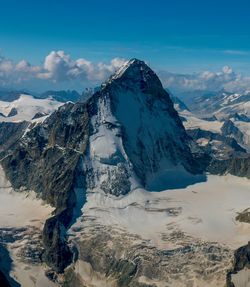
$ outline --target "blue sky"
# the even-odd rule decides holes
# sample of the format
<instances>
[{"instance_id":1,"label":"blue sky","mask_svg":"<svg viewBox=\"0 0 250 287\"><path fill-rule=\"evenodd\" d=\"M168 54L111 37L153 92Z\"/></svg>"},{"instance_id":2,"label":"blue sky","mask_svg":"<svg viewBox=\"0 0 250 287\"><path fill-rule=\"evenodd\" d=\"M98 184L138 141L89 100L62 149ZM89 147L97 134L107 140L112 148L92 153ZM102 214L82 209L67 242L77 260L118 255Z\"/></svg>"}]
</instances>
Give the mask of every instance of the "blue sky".
<instances>
[{"instance_id":1,"label":"blue sky","mask_svg":"<svg viewBox=\"0 0 250 287\"><path fill-rule=\"evenodd\" d=\"M15 62L23 59L34 65L43 65L45 56L52 51L62 50L74 59L83 58L94 63L107 63L112 59L117 57L128 59L134 57L146 60L155 70L166 70L178 73L190 73L205 70L217 71L226 65L231 65L238 73L250 74L250 22L249 17L250 1L246 0L216 0L203 1L191 0L157 0L151 1L95 0L46 0L40 1L22 0L6 0L1 2L0 33L0 55Z\"/></svg>"}]
</instances>

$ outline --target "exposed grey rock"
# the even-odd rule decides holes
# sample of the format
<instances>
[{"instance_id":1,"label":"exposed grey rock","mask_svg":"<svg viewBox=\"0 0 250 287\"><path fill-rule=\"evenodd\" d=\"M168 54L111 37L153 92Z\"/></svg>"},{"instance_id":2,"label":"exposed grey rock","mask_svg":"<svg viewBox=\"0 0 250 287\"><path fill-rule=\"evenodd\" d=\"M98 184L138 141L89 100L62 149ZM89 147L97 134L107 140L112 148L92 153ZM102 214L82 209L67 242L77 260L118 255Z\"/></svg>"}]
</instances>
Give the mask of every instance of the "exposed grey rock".
<instances>
[{"instance_id":1,"label":"exposed grey rock","mask_svg":"<svg viewBox=\"0 0 250 287\"><path fill-rule=\"evenodd\" d=\"M29 124L28 122L19 122L15 123L9 122L1 122L0 125L0 158L5 155L5 151L11 149L22 136L24 133Z\"/></svg>"},{"instance_id":2,"label":"exposed grey rock","mask_svg":"<svg viewBox=\"0 0 250 287\"><path fill-rule=\"evenodd\" d=\"M17 109L16 108L12 108L7 117L12 117L18 114Z\"/></svg>"},{"instance_id":3,"label":"exposed grey rock","mask_svg":"<svg viewBox=\"0 0 250 287\"><path fill-rule=\"evenodd\" d=\"M188 135L192 137L193 140L198 142L199 140L206 139L208 140L208 144L200 146L201 149L213 158L218 159L218 158L227 159L237 155L245 154L246 150L240 146L234 138L230 136L217 133L199 129L201 128L196 128L198 129L191 129L187 130ZM214 142L214 141L216 141L216 147Z\"/></svg>"},{"instance_id":4,"label":"exposed grey rock","mask_svg":"<svg viewBox=\"0 0 250 287\"><path fill-rule=\"evenodd\" d=\"M208 283L212 280L220 280L226 277L227 268L231 267L232 251L224 247L214 243L206 242L190 237L184 233L175 231L165 236L166 243L177 246L170 250L159 249L141 238L124 231L92 224L90 230L84 230L81 237L78 241L79 251L79 260L90 264L92 270L91 274L97 273L102 275L111 280L116 287L134 287L149 286L153 287L158 286L176 286L177 283L181 283L185 286L195 286L194 279L198 277ZM77 278L77 275L72 268L71 273L71 278ZM143 283L140 279L144 278ZM83 286L79 283L78 287Z\"/></svg>"},{"instance_id":5,"label":"exposed grey rock","mask_svg":"<svg viewBox=\"0 0 250 287\"><path fill-rule=\"evenodd\" d=\"M213 174L217 174L221 175L229 173L236 176L245 177L250 178L250 155L248 154L244 157L233 157L229 159L223 160L213 160L208 167L208 171L212 173Z\"/></svg>"},{"instance_id":6,"label":"exposed grey rock","mask_svg":"<svg viewBox=\"0 0 250 287\"><path fill-rule=\"evenodd\" d=\"M38 112L33 116L32 120L40 118L47 115L47 114L42 112Z\"/></svg>"},{"instance_id":7,"label":"exposed grey rock","mask_svg":"<svg viewBox=\"0 0 250 287\"><path fill-rule=\"evenodd\" d=\"M221 129L222 133L222 135L226 136L230 136L235 138L239 143L243 143L244 134L237 128L231 120L226 120L223 125Z\"/></svg>"},{"instance_id":8,"label":"exposed grey rock","mask_svg":"<svg viewBox=\"0 0 250 287\"><path fill-rule=\"evenodd\" d=\"M65 227L63 223L61 223L61 219L58 217L62 216L62 212L60 215L52 217L46 221L43 232L43 241L45 246L45 250L43 256L48 265L54 269L57 273L62 273L67 266L72 262L72 253L70 249L67 244L65 234Z\"/></svg>"},{"instance_id":9,"label":"exposed grey rock","mask_svg":"<svg viewBox=\"0 0 250 287\"><path fill-rule=\"evenodd\" d=\"M246 122L250 122L250 117L244 114L240 113L235 113L233 114L228 116L229 119L233 119L239 121Z\"/></svg>"}]
</instances>

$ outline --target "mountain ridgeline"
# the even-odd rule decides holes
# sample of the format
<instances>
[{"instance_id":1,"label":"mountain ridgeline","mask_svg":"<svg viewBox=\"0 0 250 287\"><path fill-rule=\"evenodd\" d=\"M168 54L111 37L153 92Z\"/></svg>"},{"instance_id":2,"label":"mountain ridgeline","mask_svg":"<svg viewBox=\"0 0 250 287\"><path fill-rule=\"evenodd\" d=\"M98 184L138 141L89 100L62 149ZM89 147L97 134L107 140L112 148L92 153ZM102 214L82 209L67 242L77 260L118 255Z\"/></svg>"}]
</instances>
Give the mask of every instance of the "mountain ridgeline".
<instances>
[{"instance_id":1,"label":"mountain ridgeline","mask_svg":"<svg viewBox=\"0 0 250 287\"><path fill-rule=\"evenodd\" d=\"M133 59L121 68L102 85L101 89L97 92L84 103L66 103L42 122L29 127L16 141L9 141L5 145L5 149L2 153L1 164L9 181L15 190L34 190L38 196L55 207L54 215L46 221L43 232L44 253L43 257L46 263L58 273L62 272L72 261L73 255L71 250L67 243L66 230L71 226L79 213L79 196L84 205L84 197L88 191L100 192L117 196L121 196L140 186L153 191L176 188L180 182L182 187L206 178L201 174L205 167L198 149L194 148L194 144L187 134L168 94L163 88L158 77L144 62Z\"/></svg>"}]
</instances>

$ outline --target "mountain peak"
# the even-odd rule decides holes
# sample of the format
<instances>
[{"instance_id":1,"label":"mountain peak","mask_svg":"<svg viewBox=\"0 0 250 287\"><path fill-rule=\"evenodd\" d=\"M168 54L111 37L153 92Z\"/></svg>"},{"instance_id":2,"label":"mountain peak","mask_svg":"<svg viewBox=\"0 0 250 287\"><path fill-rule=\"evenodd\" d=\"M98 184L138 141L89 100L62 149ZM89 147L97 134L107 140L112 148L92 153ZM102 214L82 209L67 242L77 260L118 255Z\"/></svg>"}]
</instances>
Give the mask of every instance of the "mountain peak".
<instances>
[{"instance_id":1,"label":"mountain peak","mask_svg":"<svg viewBox=\"0 0 250 287\"><path fill-rule=\"evenodd\" d=\"M139 69L143 70L144 69L150 69L145 62L135 58L132 58L119 68L116 72L111 78L114 79L119 78L127 72L131 70L135 70L139 68Z\"/></svg>"},{"instance_id":2,"label":"mountain peak","mask_svg":"<svg viewBox=\"0 0 250 287\"><path fill-rule=\"evenodd\" d=\"M106 83L104 83L103 87L107 86L107 84L111 84L115 81L117 84L117 81L131 87L141 86L154 87L152 86L162 89L162 85L158 77L155 73L144 61L134 58L132 58L132 59L128 61L121 67L117 70L115 74L110 77Z\"/></svg>"}]
</instances>

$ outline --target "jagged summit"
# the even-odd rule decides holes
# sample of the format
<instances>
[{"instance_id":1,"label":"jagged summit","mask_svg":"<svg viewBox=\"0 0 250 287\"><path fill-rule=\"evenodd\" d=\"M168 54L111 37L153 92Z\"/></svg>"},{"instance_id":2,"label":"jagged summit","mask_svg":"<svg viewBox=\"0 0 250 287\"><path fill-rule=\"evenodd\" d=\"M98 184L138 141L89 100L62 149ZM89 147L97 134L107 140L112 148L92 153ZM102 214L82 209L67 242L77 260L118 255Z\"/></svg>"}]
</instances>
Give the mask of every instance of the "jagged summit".
<instances>
[{"instance_id":1,"label":"jagged summit","mask_svg":"<svg viewBox=\"0 0 250 287\"><path fill-rule=\"evenodd\" d=\"M147 64L144 61L134 58L128 61L116 71L116 73L112 76L110 77L113 79L119 78L123 76L123 75L129 71L134 71L138 70L138 67L140 71L147 70L151 70Z\"/></svg>"},{"instance_id":2,"label":"jagged summit","mask_svg":"<svg viewBox=\"0 0 250 287\"><path fill-rule=\"evenodd\" d=\"M120 85L127 86L131 89L132 88L140 88L141 90L146 92L148 89L152 90L152 89L156 90L163 89L162 85L158 77L154 71L143 61L133 58L127 62L113 75L101 86L104 88L108 85L114 82Z\"/></svg>"}]
</instances>

